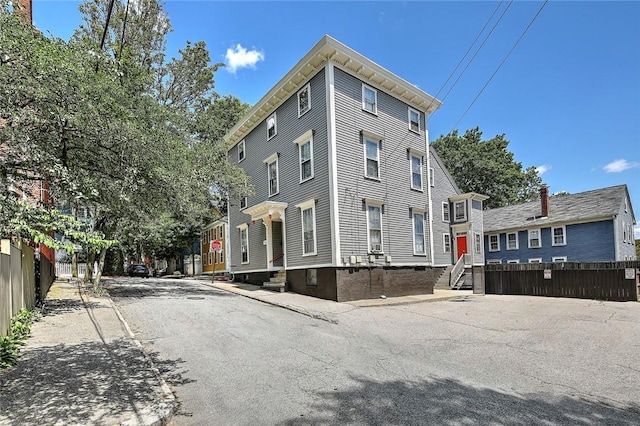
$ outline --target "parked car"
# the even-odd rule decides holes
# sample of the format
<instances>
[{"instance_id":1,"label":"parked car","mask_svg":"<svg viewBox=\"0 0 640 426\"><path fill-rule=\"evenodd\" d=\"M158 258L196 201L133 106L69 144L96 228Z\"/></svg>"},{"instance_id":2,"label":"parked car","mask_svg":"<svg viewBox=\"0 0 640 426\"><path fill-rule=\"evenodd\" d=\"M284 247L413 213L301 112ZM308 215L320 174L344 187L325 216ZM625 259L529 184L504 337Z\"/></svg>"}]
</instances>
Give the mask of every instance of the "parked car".
<instances>
[{"instance_id":1,"label":"parked car","mask_svg":"<svg viewBox=\"0 0 640 426\"><path fill-rule=\"evenodd\" d=\"M131 264L127 269L128 276L135 277L133 276L149 278L149 271L146 265L142 264Z\"/></svg>"}]
</instances>

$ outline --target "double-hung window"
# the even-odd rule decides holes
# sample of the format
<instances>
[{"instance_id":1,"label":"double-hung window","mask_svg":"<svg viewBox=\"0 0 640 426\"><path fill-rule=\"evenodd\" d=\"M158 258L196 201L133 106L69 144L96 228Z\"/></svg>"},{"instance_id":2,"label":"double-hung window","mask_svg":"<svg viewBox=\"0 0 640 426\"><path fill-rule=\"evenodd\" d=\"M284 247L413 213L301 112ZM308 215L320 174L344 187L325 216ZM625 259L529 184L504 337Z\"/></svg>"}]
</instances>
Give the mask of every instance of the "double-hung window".
<instances>
[{"instance_id":1,"label":"double-hung window","mask_svg":"<svg viewBox=\"0 0 640 426\"><path fill-rule=\"evenodd\" d=\"M267 164L269 197L273 196L279 193L279 176L278 157L278 153L275 153L263 161Z\"/></svg>"},{"instance_id":2,"label":"double-hung window","mask_svg":"<svg viewBox=\"0 0 640 426\"><path fill-rule=\"evenodd\" d=\"M541 243L540 234L540 229L533 229L528 231L528 247L531 248L538 248L542 247Z\"/></svg>"},{"instance_id":3,"label":"double-hung window","mask_svg":"<svg viewBox=\"0 0 640 426\"><path fill-rule=\"evenodd\" d=\"M466 220L466 203L463 199L463 201L458 201L454 203L454 209L455 221L457 222Z\"/></svg>"},{"instance_id":4,"label":"double-hung window","mask_svg":"<svg viewBox=\"0 0 640 426\"><path fill-rule=\"evenodd\" d=\"M474 250L475 254L481 254L482 252L482 238L480 233L474 233Z\"/></svg>"},{"instance_id":5,"label":"double-hung window","mask_svg":"<svg viewBox=\"0 0 640 426\"><path fill-rule=\"evenodd\" d=\"M317 254L316 233L315 199L311 199L295 206L300 209L301 213L302 243L302 256L308 256Z\"/></svg>"},{"instance_id":6,"label":"double-hung window","mask_svg":"<svg viewBox=\"0 0 640 426\"><path fill-rule=\"evenodd\" d=\"M367 111L374 114L377 114L377 91L370 87L363 84L362 87L362 106L363 110Z\"/></svg>"},{"instance_id":7,"label":"double-hung window","mask_svg":"<svg viewBox=\"0 0 640 426\"><path fill-rule=\"evenodd\" d=\"M423 176L422 157L414 154L410 154L411 162L411 189L419 190L422 191L423 187Z\"/></svg>"},{"instance_id":8,"label":"double-hung window","mask_svg":"<svg viewBox=\"0 0 640 426\"><path fill-rule=\"evenodd\" d=\"M415 210L412 212L413 222L413 235L414 255L426 255L425 225L425 216L424 212Z\"/></svg>"},{"instance_id":9,"label":"double-hung window","mask_svg":"<svg viewBox=\"0 0 640 426\"><path fill-rule=\"evenodd\" d=\"M450 210L449 203L447 202L442 202L442 218L443 222L450 222Z\"/></svg>"},{"instance_id":10,"label":"double-hung window","mask_svg":"<svg viewBox=\"0 0 640 426\"><path fill-rule=\"evenodd\" d=\"M495 252L500 251L499 236L498 234L492 234L494 235L489 235L489 251L491 252Z\"/></svg>"},{"instance_id":11,"label":"double-hung window","mask_svg":"<svg viewBox=\"0 0 640 426\"><path fill-rule=\"evenodd\" d=\"M429 168L429 182L431 187L435 187L435 173L433 168Z\"/></svg>"},{"instance_id":12,"label":"double-hung window","mask_svg":"<svg viewBox=\"0 0 640 426\"><path fill-rule=\"evenodd\" d=\"M249 249L248 228L248 224L243 224L238 227L240 234L241 264L249 264Z\"/></svg>"},{"instance_id":13,"label":"double-hung window","mask_svg":"<svg viewBox=\"0 0 640 426\"><path fill-rule=\"evenodd\" d=\"M561 226L559 227L552 227L552 246L559 246L566 245L566 230L565 226Z\"/></svg>"},{"instance_id":14,"label":"double-hung window","mask_svg":"<svg viewBox=\"0 0 640 426\"><path fill-rule=\"evenodd\" d=\"M310 85L308 84L297 93L298 102L298 117L300 117L310 110L311 106L310 101Z\"/></svg>"},{"instance_id":15,"label":"double-hung window","mask_svg":"<svg viewBox=\"0 0 640 426\"><path fill-rule=\"evenodd\" d=\"M507 242L507 250L516 250L519 248L518 239L518 235L517 231L512 233L508 233L506 234Z\"/></svg>"},{"instance_id":16,"label":"double-hung window","mask_svg":"<svg viewBox=\"0 0 640 426\"><path fill-rule=\"evenodd\" d=\"M445 234L447 233L443 234L443 252L446 253L450 253L451 251L451 238L450 234Z\"/></svg>"},{"instance_id":17,"label":"double-hung window","mask_svg":"<svg viewBox=\"0 0 640 426\"><path fill-rule=\"evenodd\" d=\"M367 224L368 240L369 252L376 253L381 253L383 249L382 220L382 204L371 204L367 203Z\"/></svg>"},{"instance_id":18,"label":"double-hung window","mask_svg":"<svg viewBox=\"0 0 640 426\"><path fill-rule=\"evenodd\" d=\"M313 162L313 133L310 129L294 141L298 146L300 167L300 184L314 177Z\"/></svg>"},{"instance_id":19,"label":"double-hung window","mask_svg":"<svg viewBox=\"0 0 640 426\"><path fill-rule=\"evenodd\" d=\"M409 128L412 131L418 133L420 132L420 112L411 108L408 108Z\"/></svg>"},{"instance_id":20,"label":"double-hung window","mask_svg":"<svg viewBox=\"0 0 640 426\"><path fill-rule=\"evenodd\" d=\"M245 140L243 140L238 144L237 148L238 156L238 162L240 162L244 160L245 156Z\"/></svg>"},{"instance_id":21,"label":"double-hung window","mask_svg":"<svg viewBox=\"0 0 640 426\"><path fill-rule=\"evenodd\" d=\"M277 134L277 124L276 113L273 114L267 118L267 140L268 140L272 138Z\"/></svg>"},{"instance_id":22,"label":"double-hung window","mask_svg":"<svg viewBox=\"0 0 640 426\"><path fill-rule=\"evenodd\" d=\"M364 138L365 152L365 177L380 180L380 142L366 137Z\"/></svg>"},{"instance_id":23,"label":"double-hung window","mask_svg":"<svg viewBox=\"0 0 640 426\"><path fill-rule=\"evenodd\" d=\"M240 204L239 209L242 210L246 208L247 206L247 196L240 198Z\"/></svg>"}]
</instances>

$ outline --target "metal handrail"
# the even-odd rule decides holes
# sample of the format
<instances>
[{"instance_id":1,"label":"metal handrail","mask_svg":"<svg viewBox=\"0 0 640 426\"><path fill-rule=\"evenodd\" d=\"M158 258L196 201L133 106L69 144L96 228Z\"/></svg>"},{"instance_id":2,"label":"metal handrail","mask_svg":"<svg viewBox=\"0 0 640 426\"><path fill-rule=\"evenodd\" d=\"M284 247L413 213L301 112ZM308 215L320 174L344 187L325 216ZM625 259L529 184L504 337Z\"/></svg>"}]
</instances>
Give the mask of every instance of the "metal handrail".
<instances>
[{"instance_id":1,"label":"metal handrail","mask_svg":"<svg viewBox=\"0 0 640 426\"><path fill-rule=\"evenodd\" d=\"M281 254L280 254L274 258L269 261L269 263L273 263L278 260L284 257L284 253L283 253Z\"/></svg>"}]
</instances>

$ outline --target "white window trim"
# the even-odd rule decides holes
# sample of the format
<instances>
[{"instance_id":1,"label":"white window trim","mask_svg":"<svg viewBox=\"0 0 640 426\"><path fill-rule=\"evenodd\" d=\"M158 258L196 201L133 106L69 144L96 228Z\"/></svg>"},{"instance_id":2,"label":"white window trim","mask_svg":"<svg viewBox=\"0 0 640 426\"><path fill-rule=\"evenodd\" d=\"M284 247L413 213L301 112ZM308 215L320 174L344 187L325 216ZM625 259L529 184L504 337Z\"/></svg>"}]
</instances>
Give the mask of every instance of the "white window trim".
<instances>
[{"instance_id":1,"label":"white window trim","mask_svg":"<svg viewBox=\"0 0 640 426\"><path fill-rule=\"evenodd\" d=\"M249 264L250 262L249 240L248 229L248 223L244 223L239 225L238 224L237 228L240 232L240 258L241 264ZM242 253L243 239L242 237L243 231L246 232L247 238L246 250L247 256L247 260L246 262L242 261Z\"/></svg>"},{"instance_id":2,"label":"white window trim","mask_svg":"<svg viewBox=\"0 0 640 426\"><path fill-rule=\"evenodd\" d=\"M567 256L555 256L553 257L552 258L552 262L567 262Z\"/></svg>"},{"instance_id":3,"label":"white window trim","mask_svg":"<svg viewBox=\"0 0 640 426\"><path fill-rule=\"evenodd\" d=\"M542 258L529 258L528 261L528 263L543 263L543 262Z\"/></svg>"},{"instance_id":4,"label":"white window trim","mask_svg":"<svg viewBox=\"0 0 640 426\"><path fill-rule=\"evenodd\" d=\"M383 203L377 200L365 199L366 211L366 218L367 240L367 252L373 254L384 254L384 246L383 223ZM369 207L375 207L379 209L380 213L380 251L373 251L371 245L369 222Z\"/></svg>"},{"instance_id":5,"label":"white window trim","mask_svg":"<svg viewBox=\"0 0 640 426\"><path fill-rule=\"evenodd\" d=\"M411 189L423 192L424 181L423 166L423 157L412 153L410 155L410 181ZM414 158L419 160L419 164L420 186L418 187L414 186L413 178L414 170L413 162Z\"/></svg>"},{"instance_id":6,"label":"white window trim","mask_svg":"<svg viewBox=\"0 0 640 426\"><path fill-rule=\"evenodd\" d=\"M481 234L476 232L475 234L474 232L474 253L477 254L482 254L482 238Z\"/></svg>"},{"instance_id":7,"label":"white window trim","mask_svg":"<svg viewBox=\"0 0 640 426\"><path fill-rule=\"evenodd\" d=\"M279 194L279 185L280 181L279 176L279 158L276 152L275 159L273 155L268 158L270 159L265 160L267 167L267 171L268 197L272 197ZM276 184L276 188L275 192L271 193L270 171L271 165L275 163ZM268 163L267 160L271 160Z\"/></svg>"},{"instance_id":8,"label":"white window trim","mask_svg":"<svg viewBox=\"0 0 640 426\"><path fill-rule=\"evenodd\" d=\"M317 239L316 216L316 210L315 205L317 199L313 198L302 203L296 205L295 207L300 209L301 227L302 257L305 257L317 255ZM305 248L304 233L304 212L310 209L312 210L313 232L313 251L308 253L303 252Z\"/></svg>"},{"instance_id":9,"label":"white window trim","mask_svg":"<svg viewBox=\"0 0 640 426\"><path fill-rule=\"evenodd\" d=\"M426 230L427 232L425 209L413 208L411 210L412 221L413 251L414 256L427 256L426 237ZM422 215L423 228L422 245L424 251L421 253L416 251L416 242L415 221L415 215Z\"/></svg>"},{"instance_id":10,"label":"white window trim","mask_svg":"<svg viewBox=\"0 0 640 426\"><path fill-rule=\"evenodd\" d=\"M502 264L502 260L500 259L489 259L485 262L488 264Z\"/></svg>"},{"instance_id":11,"label":"white window trim","mask_svg":"<svg viewBox=\"0 0 640 426\"><path fill-rule=\"evenodd\" d=\"M414 109L410 107L408 107L408 125L409 129L411 132L419 134L421 130L421 113L417 110ZM418 126L418 131L414 130L411 126L412 121L411 119L411 115L412 111L418 115L418 122L417 120Z\"/></svg>"},{"instance_id":12,"label":"white window trim","mask_svg":"<svg viewBox=\"0 0 640 426\"><path fill-rule=\"evenodd\" d=\"M429 183L431 187L435 187L435 172L433 168L429 168Z\"/></svg>"},{"instance_id":13,"label":"white window trim","mask_svg":"<svg viewBox=\"0 0 640 426\"><path fill-rule=\"evenodd\" d=\"M239 210L243 210L247 208L248 204L248 198L246 195L245 197L241 197L240 200L239 206ZM243 202L244 200L244 206L242 206Z\"/></svg>"},{"instance_id":14,"label":"white window trim","mask_svg":"<svg viewBox=\"0 0 640 426\"><path fill-rule=\"evenodd\" d=\"M489 252L499 252L500 250L500 239L499 234L490 234L488 237L488 244ZM492 243L491 239L492 237L496 237L497 247L498 248L494 249L493 250L491 242Z\"/></svg>"},{"instance_id":15,"label":"white window trim","mask_svg":"<svg viewBox=\"0 0 640 426\"><path fill-rule=\"evenodd\" d=\"M519 250L519 244L518 231L514 232L506 233L506 250ZM509 235L515 235L515 246L514 248L510 248L509 245Z\"/></svg>"},{"instance_id":16,"label":"white window trim","mask_svg":"<svg viewBox=\"0 0 640 426\"><path fill-rule=\"evenodd\" d=\"M551 227L551 240L552 246L565 246L567 243L566 226L562 225L562 226ZM561 243L556 243L555 241L555 237L554 230L559 228L562 229L563 234L563 242Z\"/></svg>"},{"instance_id":17,"label":"white window trim","mask_svg":"<svg viewBox=\"0 0 640 426\"><path fill-rule=\"evenodd\" d=\"M454 204L454 222L465 222L467 219L467 217L466 200L461 200L463 201L456 201ZM456 212L457 214L457 210L456 206L460 204L462 204L464 214L462 218L458 218Z\"/></svg>"},{"instance_id":18,"label":"white window trim","mask_svg":"<svg viewBox=\"0 0 640 426\"><path fill-rule=\"evenodd\" d=\"M266 121L267 133L267 140L269 140L276 136L277 134L277 116L275 112L273 114L268 117ZM271 136L269 136L269 121L273 116L274 122L274 134Z\"/></svg>"},{"instance_id":19,"label":"white window trim","mask_svg":"<svg viewBox=\"0 0 640 426\"><path fill-rule=\"evenodd\" d=\"M298 118L299 118L308 112L311 108L311 100L310 85L308 82L302 89L298 91L297 95L298 107ZM308 105L307 109L305 111L301 111L300 108L300 94L306 90L307 91L307 95Z\"/></svg>"},{"instance_id":20,"label":"white window trim","mask_svg":"<svg viewBox=\"0 0 640 426\"><path fill-rule=\"evenodd\" d=\"M442 234L443 238L443 253L451 253L452 247L451 235L447 233L444 233ZM448 250L447 251L447 247L448 245ZM448 244L447 243L448 240Z\"/></svg>"},{"instance_id":21,"label":"white window trim","mask_svg":"<svg viewBox=\"0 0 640 426\"><path fill-rule=\"evenodd\" d=\"M294 143L298 145L299 167L299 172L300 184L314 178L314 165L313 142L313 130L309 130L295 140ZM302 174L302 155L301 151L303 145L308 142L310 143L310 156L311 172L311 176L303 179Z\"/></svg>"},{"instance_id":22,"label":"white window trim","mask_svg":"<svg viewBox=\"0 0 640 426\"><path fill-rule=\"evenodd\" d=\"M528 248L542 248L541 233L541 229L539 228L535 229L532 229L528 230ZM538 236L537 240L538 238L539 245L537 246L532 246L531 243L531 234L533 231L537 231Z\"/></svg>"},{"instance_id":23,"label":"white window trim","mask_svg":"<svg viewBox=\"0 0 640 426\"><path fill-rule=\"evenodd\" d=\"M377 95L377 90L372 87L367 85L363 83L362 86L362 110L368 113L375 115L377 115L378 100ZM374 109L375 110L371 111L366 108L365 97L365 89L368 89L374 92Z\"/></svg>"},{"instance_id":24,"label":"white window trim","mask_svg":"<svg viewBox=\"0 0 640 426\"><path fill-rule=\"evenodd\" d=\"M520 263L519 259L510 259L512 260L507 260L506 264L518 264Z\"/></svg>"},{"instance_id":25,"label":"white window trim","mask_svg":"<svg viewBox=\"0 0 640 426\"><path fill-rule=\"evenodd\" d=\"M381 181L380 174L381 170L380 155L381 148L380 147L380 141L370 137L363 135L363 145L364 153L363 151L364 161L364 178L374 180ZM376 177L368 176L367 171L368 171L367 166L367 142L371 142L376 144L377 148L377 159L376 159L378 167L377 168L378 176Z\"/></svg>"},{"instance_id":26,"label":"white window trim","mask_svg":"<svg viewBox=\"0 0 640 426\"><path fill-rule=\"evenodd\" d=\"M445 201L446 202L442 202L442 221L446 223L450 223L450 207L449 203ZM445 219L445 211L447 216Z\"/></svg>"},{"instance_id":27,"label":"white window trim","mask_svg":"<svg viewBox=\"0 0 640 426\"><path fill-rule=\"evenodd\" d=\"M239 142L237 147L238 151L237 153L238 157L238 163L242 162L246 157L246 146L244 138L243 140ZM242 153L242 158L240 158L241 156L241 151ZM242 147L242 150L239 148Z\"/></svg>"}]
</instances>

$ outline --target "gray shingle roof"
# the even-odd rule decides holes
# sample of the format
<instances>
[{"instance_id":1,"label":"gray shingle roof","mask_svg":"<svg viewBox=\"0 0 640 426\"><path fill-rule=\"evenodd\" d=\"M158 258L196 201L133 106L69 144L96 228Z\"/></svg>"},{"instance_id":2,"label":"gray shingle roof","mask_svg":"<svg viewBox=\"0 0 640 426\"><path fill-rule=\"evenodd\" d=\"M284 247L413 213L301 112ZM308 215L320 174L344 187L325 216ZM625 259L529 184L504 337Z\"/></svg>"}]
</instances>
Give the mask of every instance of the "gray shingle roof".
<instances>
[{"instance_id":1,"label":"gray shingle roof","mask_svg":"<svg viewBox=\"0 0 640 426\"><path fill-rule=\"evenodd\" d=\"M598 219L611 218L619 213L624 198L629 196L625 184L611 187L562 196L550 197L549 202L549 216L544 218L540 217L541 213L541 204L539 200L531 202L488 210L484 211L484 232L490 232L544 226L560 223L583 222Z\"/></svg>"}]
</instances>

